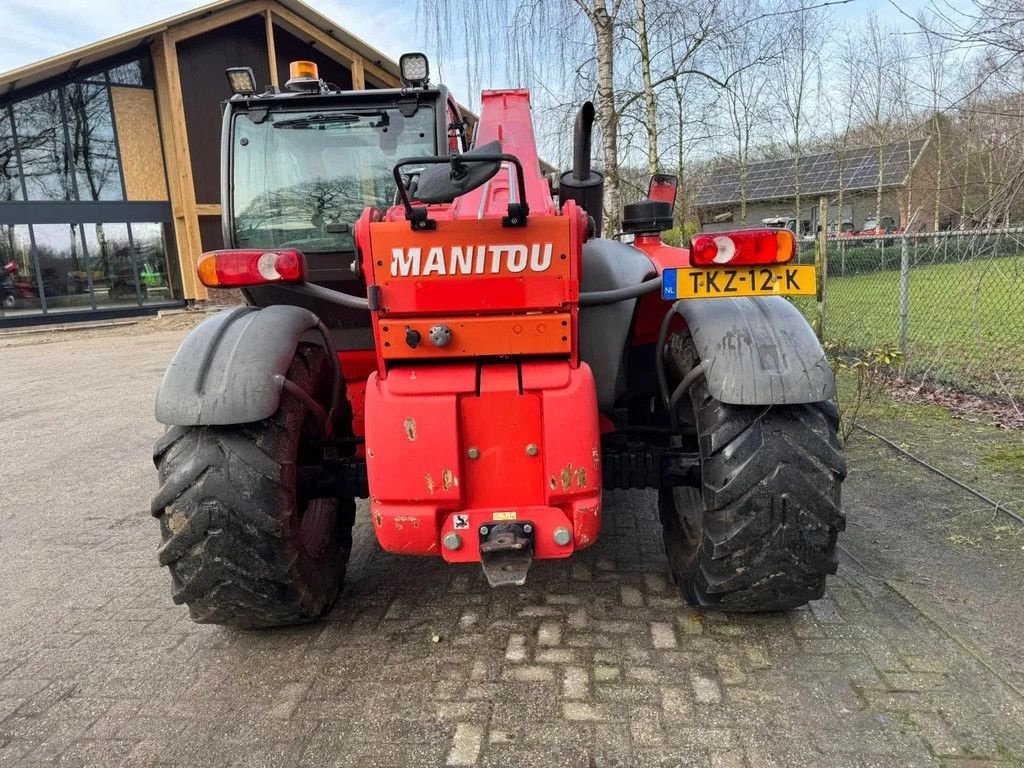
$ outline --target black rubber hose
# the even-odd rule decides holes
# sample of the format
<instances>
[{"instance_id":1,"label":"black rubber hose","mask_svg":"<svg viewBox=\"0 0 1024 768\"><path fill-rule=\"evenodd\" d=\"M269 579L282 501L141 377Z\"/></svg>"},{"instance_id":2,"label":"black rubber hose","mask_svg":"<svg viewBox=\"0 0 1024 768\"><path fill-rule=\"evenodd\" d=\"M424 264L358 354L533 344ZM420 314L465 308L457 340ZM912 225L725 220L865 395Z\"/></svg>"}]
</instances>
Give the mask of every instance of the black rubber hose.
<instances>
[{"instance_id":1,"label":"black rubber hose","mask_svg":"<svg viewBox=\"0 0 1024 768\"><path fill-rule=\"evenodd\" d=\"M587 306L606 305L636 298L660 289L662 285L662 277L658 277L635 285L613 290L588 292L579 294L579 306Z\"/></svg>"},{"instance_id":2,"label":"black rubber hose","mask_svg":"<svg viewBox=\"0 0 1024 768\"><path fill-rule=\"evenodd\" d=\"M668 408L669 396L667 378L665 374L664 354L665 344L672 317L678 312L681 305L681 301L676 301L666 313L662 321L655 346L655 368L659 393L663 407Z\"/></svg>"},{"instance_id":3,"label":"black rubber hose","mask_svg":"<svg viewBox=\"0 0 1024 768\"><path fill-rule=\"evenodd\" d=\"M690 370L679 383L669 399L668 410L671 422L674 426L678 426L678 421L676 417L676 409L683 396L687 394L689 390L698 379L704 377L704 372L702 364L698 363L695 367Z\"/></svg>"},{"instance_id":4,"label":"black rubber hose","mask_svg":"<svg viewBox=\"0 0 1024 768\"><path fill-rule=\"evenodd\" d=\"M302 283L293 285L280 286L299 294L304 295L330 303L344 306L349 308L369 310L368 299L351 295L330 289L311 283Z\"/></svg>"},{"instance_id":5,"label":"black rubber hose","mask_svg":"<svg viewBox=\"0 0 1024 768\"><path fill-rule=\"evenodd\" d=\"M321 436L325 440L331 437L331 416L310 394L292 381L281 375L277 375L273 378L279 381L284 389L303 402L309 412L313 414L320 428Z\"/></svg>"},{"instance_id":6,"label":"black rubber hose","mask_svg":"<svg viewBox=\"0 0 1024 768\"><path fill-rule=\"evenodd\" d=\"M660 289L663 280L659 277L625 288L603 291L580 293L579 306L607 305L635 298ZM297 293L331 303L351 308L369 310L368 299L347 294L310 283L303 283L295 285L281 286Z\"/></svg>"},{"instance_id":7,"label":"black rubber hose","mask_svg":"<svg viewBox=\"0 0 1024 768\"><path fill-rule=\"evenodd\" d=\"M328 415L328 434L332 432L343 385L342 373L338 354L329 330L323 322L318 319L317 328L322 337L331 361L333 376L333 383L330 407Z\"/></svg>"}]
</instances>

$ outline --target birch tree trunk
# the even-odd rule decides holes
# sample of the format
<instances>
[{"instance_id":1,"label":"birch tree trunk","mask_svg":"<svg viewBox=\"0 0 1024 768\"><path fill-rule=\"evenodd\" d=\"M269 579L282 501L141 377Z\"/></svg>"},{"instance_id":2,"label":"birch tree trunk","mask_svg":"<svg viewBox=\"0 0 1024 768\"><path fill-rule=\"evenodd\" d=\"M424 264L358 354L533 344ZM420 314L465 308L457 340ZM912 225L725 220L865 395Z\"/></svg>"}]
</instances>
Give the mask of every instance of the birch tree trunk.
<instances>
[{"instance_id":1,"label":"birch tree trunk","mask_svg":"<svg viewBox=\"0 0 1024 768\"><path fill-rule=\"evenodd\" d=\"M604 185L604 233L609 236L619 231L621 219L621 197L619 183L618 154L618 116L616 111L614 83L614 21L608 11L606 0L594 0L592 20L595 29L598 83L597 94L602 133Z\"/></svg>"},{"instance_id":2,"label":"birch tree trunk","mask_svg":"<svg viewBox=\"0 0 1024 768\"><path fill-rule=\"evenodd\" d=\"M646 0L636 0L636 4L641 70L646 112L648 175L652 176L658 173L659 165L656 100L653 86L646 9Z\"/></svg>"}]
</instances>

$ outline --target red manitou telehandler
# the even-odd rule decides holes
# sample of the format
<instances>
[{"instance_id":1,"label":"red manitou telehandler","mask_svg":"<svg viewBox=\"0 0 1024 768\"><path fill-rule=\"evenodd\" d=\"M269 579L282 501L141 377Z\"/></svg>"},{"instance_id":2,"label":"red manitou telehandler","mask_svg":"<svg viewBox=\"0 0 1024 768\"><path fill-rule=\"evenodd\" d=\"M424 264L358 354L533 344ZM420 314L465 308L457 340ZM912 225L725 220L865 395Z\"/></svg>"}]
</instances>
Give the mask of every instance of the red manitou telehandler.
<instances>
[{"instance_id":1,"label":"red manitou telehandler","mask_svg":"<svg viewBox=\"0 0 1024 768\"><path fill-rule=\"evenodd\" d=\"M781 610L820 597L836 564L836 538L845 525L839 498L845 466L837 441L833 375L813 331L784 295L814 293L814 267L792 265L796 244L789 230L753 230L695 236L688 250L666 246L659 236L673 222L674 177L655 176L647 199L624 207L622 228L633 244L601 238L602 176L589 167L594 106L584 103L575 126L574 168L560 176L556 203L535 149L528 91L485 91L472 145L458 105L445 87L429 85L426 57L409 53L401 58L403 89L340 92L322 82L310 63L296 62L286 90L257 91L250 70L228 70L234 93L223 114L223 234L229 249L203 254L197 269L205 286L242 289L248 305L213 316L189 334L171 362L156 398L156 418L169 427L154 449L161 486L151 506L163 533L158 560L170 568L174 602L187 604L195 621L252 627L311 621L329 610L344 579L357 497L364 498L379 545L394 554L439 555L451 563L479 562L490 585L521 585L536 558L568 558L599 536L603 489L656 489L671 574L690 604L728 611Z\"/></svg>"}]
</instances>

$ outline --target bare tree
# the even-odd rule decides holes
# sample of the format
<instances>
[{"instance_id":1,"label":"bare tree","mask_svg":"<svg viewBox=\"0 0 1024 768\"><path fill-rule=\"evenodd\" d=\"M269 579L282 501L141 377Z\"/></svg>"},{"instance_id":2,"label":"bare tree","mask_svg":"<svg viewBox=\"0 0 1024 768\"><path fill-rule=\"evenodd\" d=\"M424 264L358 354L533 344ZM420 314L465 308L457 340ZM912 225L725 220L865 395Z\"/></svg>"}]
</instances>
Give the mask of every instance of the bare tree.
<instances>
[{"instance_id":1,"label":"bare tree","mask_svg":"<svg viewBox=\"0 0 1024 768\"><path fill-rule=\"evenodd\" d=\"M828 16L827 11L809 0L786 0L783 9L792 12L780 17L778 23L787 43L782 49L778 67L781 86L781 100L787 119L787 142L794 161L794 205L798 234L803 220L802 210L801 167L803 144L808 118L813 112L822 77L820 59Z\"/></svg>"},{"instance_id":2,"label":"bare tree","mask_svg":"<svg viewBox=\"0 0 1024 768\"><path fill-rule=\"evenodd\" d=\"M865 127L877 149L878 174L877 179L875 221L880 224L883 194L883 165L885 144L893 138L891 131L895 118L896 106L892 84L892 68L898 61L902 53L896 46L893 32L881 22L877 15L872 10L855 38L860 52L858 63L861 75L858 87L854 91L854 103L858 117Z\"/></svg>"},{"instance_id":3,"label":"bare tree","mask_svg":"<svg viewBox=\"0 0 1024 768\"><path fill-rule=\"evenodd\" d=\"M973 77L958 78L968 83L967 91L956 99L947 99L946 112L952 119L948 132L955 134L960 166L957 172L960 227L970 227L981 223L991 226L1009 223L1015 212L1019 216L1024 183L1024 75L1024 5L1018 0L970 0L961 6L934 0L927 12L919 15L916 21L925 45L945 62L955 52L967 59L973 70ZM953 177L944 168L949 165L948 152L943 152L943 176ZM944 150L947 143L941 133L937 136Z\"/></svg>"},{"instance_id":4,"label":"bare tree","mask_svg":"<svg viewBox=\"0 0 1024 768\"><path fill-rule=\"evenodd\" d=\"M720 79L729 84L722 90L719 106L734 148L733 159L739 171L740 183L740 223L746 225L749 187L748 169L752 149L768 121L768 102L770 79L755 66L773 60L777 54L777 35L758 8L751 8L737 0L726 11L738 15L751 12L754 18L744 26L744 33L722 42L717 50L716 63Z\"/></svg>"},{"instance_id":5,"label":"bare tree","mask_svg":"<svg viewBox=\"0 0 1024 768\"><path fill-rule=\"evenodd\" d=\"M837 218L836 232L842 231L845 220L845 194L848 183L848 154L851 147L851 135L855 119L854 96L860 72L858 63L859 51L856 42L848 30L842 30L842 36L831 41L835 53L833 57L835 65L830 73L833 77L829 97L823 100L824 107L822 118L828 125L830 136L825 143L835 155L837 171L837 194L836 198Z\"/></svg>"},{"instance_id":6,"label":"bare tree","mask_svg":"<svg viewBox=\"0 0 1024 768\"><path fill-rule=\"evenodd\" d=\"M925 9L918 14L917 21L922 33L918 38L918 49L923 60L924 89L928 97L929 121L929 131L933 143L932 154L934 158L933 175L934 193L932 203L932 229L937 232L941 227L941 220L945 162L944 128L948 120L945 111L948 105L949 72L952 44L948 39L930 30L931 18Z\"/></svg>"},{"instance_id":7,"label":"bare tree","mask_svg":"<svg viewBox=\"0 0 1024 768\"><path fill-rule=\"evenodd\" d=\"M586 43L594 54L594 79L605 180L605 231L617 231L620 219L621 197L619 179L618 111L616 101L615 63L616 43L623 0L521 0L511 3L488 3L481 0L423 0L424 15L436 19L462 18L467 14L480 14L480 6L488 5L487 15L499 23L486 29L465 30L475 42L470 45L470 51L485 49L479 42L481 37L517 30L512 38L511 60L521 71L507 71L520 82L529 81L522 71L531 69L537 50L565 50L568 39L566 23L554 23L554 17L570 21L570 28L582 22L591 37ZM446 22L428 27L428 34L439 48L450 51L453 46L452 27ZM591 60L584 47L576 50L577 59Z\"/></svg>"},{"instance_id":8,"label":"bare tree","mask_svg":"<svg viewBox=\"0 0 1024 768\"><path fill-rule=\"evenodd\" d=\"M647 164L648 174L652 176L657 173L659 168L657 111L656 96L652 82L652 73L650 47L647 19L647 5L646 0L636 0L636 10L641 69L646 116L647 138Z\"/></svg>"}]
</instances>

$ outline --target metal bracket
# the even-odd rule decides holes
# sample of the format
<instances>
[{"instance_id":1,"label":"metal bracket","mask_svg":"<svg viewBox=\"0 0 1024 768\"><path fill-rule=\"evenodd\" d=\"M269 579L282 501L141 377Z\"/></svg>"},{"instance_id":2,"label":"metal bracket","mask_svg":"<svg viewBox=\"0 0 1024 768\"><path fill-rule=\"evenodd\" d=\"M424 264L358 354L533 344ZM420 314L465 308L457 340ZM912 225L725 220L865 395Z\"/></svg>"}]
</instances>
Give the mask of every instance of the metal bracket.
<instances>
[{"instance_id":1,"label":"metal bracket","mask_svg":"<svg viewBox=\"0 0 1024 768\"><path fill-rule=\"evenodd\" d=\"M380 309L381 293L380 285L372 284L368 288L367 295L368 309L371 311L377 311Z\"/></svg>"},{"instance_id":2,"label":"metal bracket","mask_svg":"<svg viewBox=\"0 0 1024 768\"><path fill-rule=\"evenodd\" d=\"M506 216L502 220L503 227L526 227L529 211L528 205L524 202L520 203L509 203Z\"/></svg>"},{"instance_id":3,"label":"metal bracket","mask_svg":"<svg viewBox=\"0 0 1024 768\"><path fill-rule=\"evenodd\" d=\"M419 101L418 96L414 95L404 95L398 102L398 108L403 117L410 118L415 115L419 108Z\"/></svg>"},{"instance_id":4,"label":"metal bracket","mask_svg":"<svg viewBox=\"0 0 1024 768\"><path fill-rule=\"evenodd\" d=\"M499 523L484 525L479 528L479 547L483 572L491 587L506 586L520 586L524 584L532 561L534 549L534 526L530 521L510 523Z\"/></svg>"},{"instance_id":5,"label":"metal bracket","mask_svg":"<svg viewBox=\"0 0 1024 768\"><path fill-rule=\"evenodd\" d=\"M428 208L421 206L412 206L406 209L406 218L410 221L412 229L417 231L436 230L437 226L436 221L428 217Z\"/></svg>"}]
</instances>

